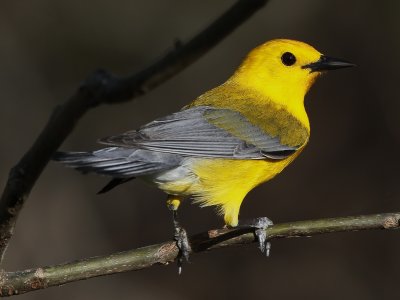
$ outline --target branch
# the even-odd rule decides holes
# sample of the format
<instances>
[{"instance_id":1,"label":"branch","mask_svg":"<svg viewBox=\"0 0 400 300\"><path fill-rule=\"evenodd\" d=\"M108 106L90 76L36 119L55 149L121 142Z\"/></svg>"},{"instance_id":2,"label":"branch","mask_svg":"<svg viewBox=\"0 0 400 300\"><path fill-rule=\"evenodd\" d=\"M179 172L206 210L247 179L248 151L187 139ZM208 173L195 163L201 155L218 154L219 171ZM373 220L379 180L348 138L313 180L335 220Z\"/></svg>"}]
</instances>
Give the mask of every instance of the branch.
<instances>
[{"instance_id":1,"label":"branch","mask_svg":"<svg viewBox=\"0 0 400 300\"><path fill-rule=\"evenodd\" d=\"M165 265L175 260L178 254L178 249L174 241L166 242L106 256L102 256L79 260L58 265L13 272L3 272L0 276L0 296L11 296L80 280L129 271L145 269L155 265ZM400 213L392 213L347 217L304 221L276 224L266 229L268 239L310 236L326 233L378 229L393 229L399 227ZM217 229L196 235L189 238L193 254L221 248L248 244L256 241L251 228L236 228L234 229Z\"/></svg>"},{"instance_id":2,"label":"branch","mask_svg":"<svg viewBox=\"0 0 400 300\"><path fill-rule=\"evenodd\" d=\"M47 124L35 142L22 158L11 170L3 193L0 199L0 262L1 262L8 244L12 236L17 218L36 181L53 154L72 131L79 120L88 110L104 102L109 104L127 101L144 94L169 79L202 56L264 5L269 0L239 0L207 28L185 44L180 43L162 58L147 68L133 75L123 78L119 78L103 70L96 71L85 80L72 97L63 104L57 107L51 116Z\"/></svg>"}]
</instances>

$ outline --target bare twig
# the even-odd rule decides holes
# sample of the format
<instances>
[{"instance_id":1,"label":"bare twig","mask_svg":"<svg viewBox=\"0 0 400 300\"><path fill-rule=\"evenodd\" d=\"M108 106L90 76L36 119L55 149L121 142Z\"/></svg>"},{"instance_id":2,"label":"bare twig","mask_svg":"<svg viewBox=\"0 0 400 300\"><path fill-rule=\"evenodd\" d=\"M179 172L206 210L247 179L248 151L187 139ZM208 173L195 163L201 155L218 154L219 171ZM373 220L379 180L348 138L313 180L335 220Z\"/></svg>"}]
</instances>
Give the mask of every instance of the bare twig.
<instances>
[{"instance_id":1,"label":"bare twig","mask_svg":"<svg viewBox=\"0 0 400 300\"><path fill-rule=\"evenodd\" d=\"M3 272L0 276L0 296L11 296L80 280L117 273L148 268L154 265L164 265L175 260L179 253L174 240L158 244L105 256L95 257L57 265L14 272ZM393 229L399 227L400 213L388 213L371 215L325 219L276 224L266 230L268 239L310 236L326 233L378 229ZM190 237L190 241L193 254L215 249L247 244L256 242L251 228L237 228L235 229L225 229L213 230Z\"/></svg>"},{"instance_id":2,"label":"bare twig","mask_svg":"<svg viewBox=\"0 0 400 300\"><path fill-rule=\"evenodd\" d=\"M71 132L81 117L91 108L103 103L114 103L127 101L143 94L156 87L182 70L200 57L214 46L265 4L269 0L239 0L212 24L185 44L181 43L177 44L175 48L154 64L134 75L123 78L118 78L103 70L97 71L90 75L71 98L55 110L47 124L33 145L17 164L11 170L5 188L0 200L0 262L2 260L9 241L12 236L16 220L23 205L36 181L53 154Z\"/></svg>"}]
</instances>

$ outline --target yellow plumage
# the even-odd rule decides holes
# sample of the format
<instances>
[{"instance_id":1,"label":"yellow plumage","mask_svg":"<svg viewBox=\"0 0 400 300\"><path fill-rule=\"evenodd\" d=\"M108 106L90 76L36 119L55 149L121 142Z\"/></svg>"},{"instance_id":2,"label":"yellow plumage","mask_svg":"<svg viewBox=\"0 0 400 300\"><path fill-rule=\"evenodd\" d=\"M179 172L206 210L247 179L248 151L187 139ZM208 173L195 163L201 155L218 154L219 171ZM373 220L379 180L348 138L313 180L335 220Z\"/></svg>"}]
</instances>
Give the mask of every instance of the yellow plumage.
<instances>
[{"instance_id":1,"label":"yellow plumage","mask_svg":"<svg viewBox=\"0 0 400 300\"><path fill-rule=\"evenodd\" d=\"M218 206L226 224L230 226L236 226L238 223L238 217L241 204L248 192L258 185L271 179L285 168L295 157L291 157L286 159L275 162L263 160L226 160L222 159L200 160L193 164L193 171L200 179L198 183L193 185L188 193L195 195L197 201L201 202L205 206L214 205Z\"/></svg>"},{"instance_id":2,"label":"yellow plumage","mask_svg":"<svg viewBox=\"0 0 400 300\"><path fill-rule=\"evenodd\" d=\"M297 60L302 66L316 61L322 56L317 50L301 42L285 40L273 40L254 49L230 79L222 85L207 92L186 107L207 105L215 107L228 108L241 113L249 120L270 135L279 137L282 143L293 146L300 145L302 149L308 141L310 128L308 119L304 106L304 97L309 88L320 73L311 73L305 69L290 69L281 63L280 57L283 53L292 51L296 53ZM198 180L185 189L184 195L194 195L196 201L205 206L216 205L223 216L226 224L235 227L238 223L238 217L241 204L248 192L258 185L271 179L285 168L301 152L300 148L296 153L282 160L252 160L204 159L194 159L191 167ZM179 195L180 183L175 183ZM173 193L169 184L169 193ZM227 128L231 132L235 131L231 128Z\"/></svg>"},{"instance_id":3,"label":"yellow plumage","mask_svg":"<svg viewBox=\"0 0 400 300\"><path fill-rule=\"evenodd\" d=\"M270 41L252 50L232 76L223 84L205 93L178 112L145 125L138 130L112 137L106 138L101 141L111 147L88 153L60 153L56 159L84 171L94 172L110 175L116 178L105 191L133 177L139 177L157 186L168 194L168 206L175 211L184 197L192 196L204 206L215 205L224 216L225 224L236 227L241 204L247 193L256 186L269 180L279 173L300 154L309 139L310 129L308 117L304 107L304 96L322 71L352 66L353 64L324 56L314 48L302 42L281 39Z\"/></svg>"}]
</instances>

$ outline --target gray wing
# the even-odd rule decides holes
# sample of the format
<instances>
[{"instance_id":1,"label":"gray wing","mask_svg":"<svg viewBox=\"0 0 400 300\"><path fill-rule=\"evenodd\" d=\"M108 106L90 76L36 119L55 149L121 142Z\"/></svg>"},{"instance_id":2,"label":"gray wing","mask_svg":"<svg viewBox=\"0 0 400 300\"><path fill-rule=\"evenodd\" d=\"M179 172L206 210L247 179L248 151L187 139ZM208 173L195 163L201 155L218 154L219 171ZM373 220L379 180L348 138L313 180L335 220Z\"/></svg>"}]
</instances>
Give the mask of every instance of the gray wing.
<instances>
[{"instance_id":1,"label":"gray wing","mask_svg":"<svg viewBox=\"0 0 400 300\"><path fill-rule=\"evenodd\" d=\"M143 126L139 130L127 132L121 135L108 137L100 140L100 143L128 148L136 148L191 157L225 158L236 159L282 159L294 153L301 145L294 147L282 144L279 137L268 135L258 127L252 124L240 113L228 109L214 108L206 106L199 106L177 112L166 117L158 119Z\"/></svg>"}]
</instances>

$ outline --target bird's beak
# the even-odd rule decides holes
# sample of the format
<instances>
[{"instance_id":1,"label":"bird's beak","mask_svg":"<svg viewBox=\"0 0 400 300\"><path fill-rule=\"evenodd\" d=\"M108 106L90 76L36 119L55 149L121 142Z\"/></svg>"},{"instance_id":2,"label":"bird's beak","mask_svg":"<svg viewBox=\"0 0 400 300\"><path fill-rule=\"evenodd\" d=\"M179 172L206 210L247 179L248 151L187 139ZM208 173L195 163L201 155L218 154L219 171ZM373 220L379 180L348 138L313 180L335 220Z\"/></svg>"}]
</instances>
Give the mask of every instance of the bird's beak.
<instances>
[{"instance_id":1,"label":"bird's beak","mask_svg":"<svg viewBox=\"0 0 400 300\"><path fill-rule=\"evenodd\" d=\"M350 62L343 60L326 56L325 55L321 55L320 59L318 61L302 66L303 69L310 69L310 73L313 72L318 72L332 70L343 68L352 67L356 66L356 65Z\"/></svg>"}]
</instances>

